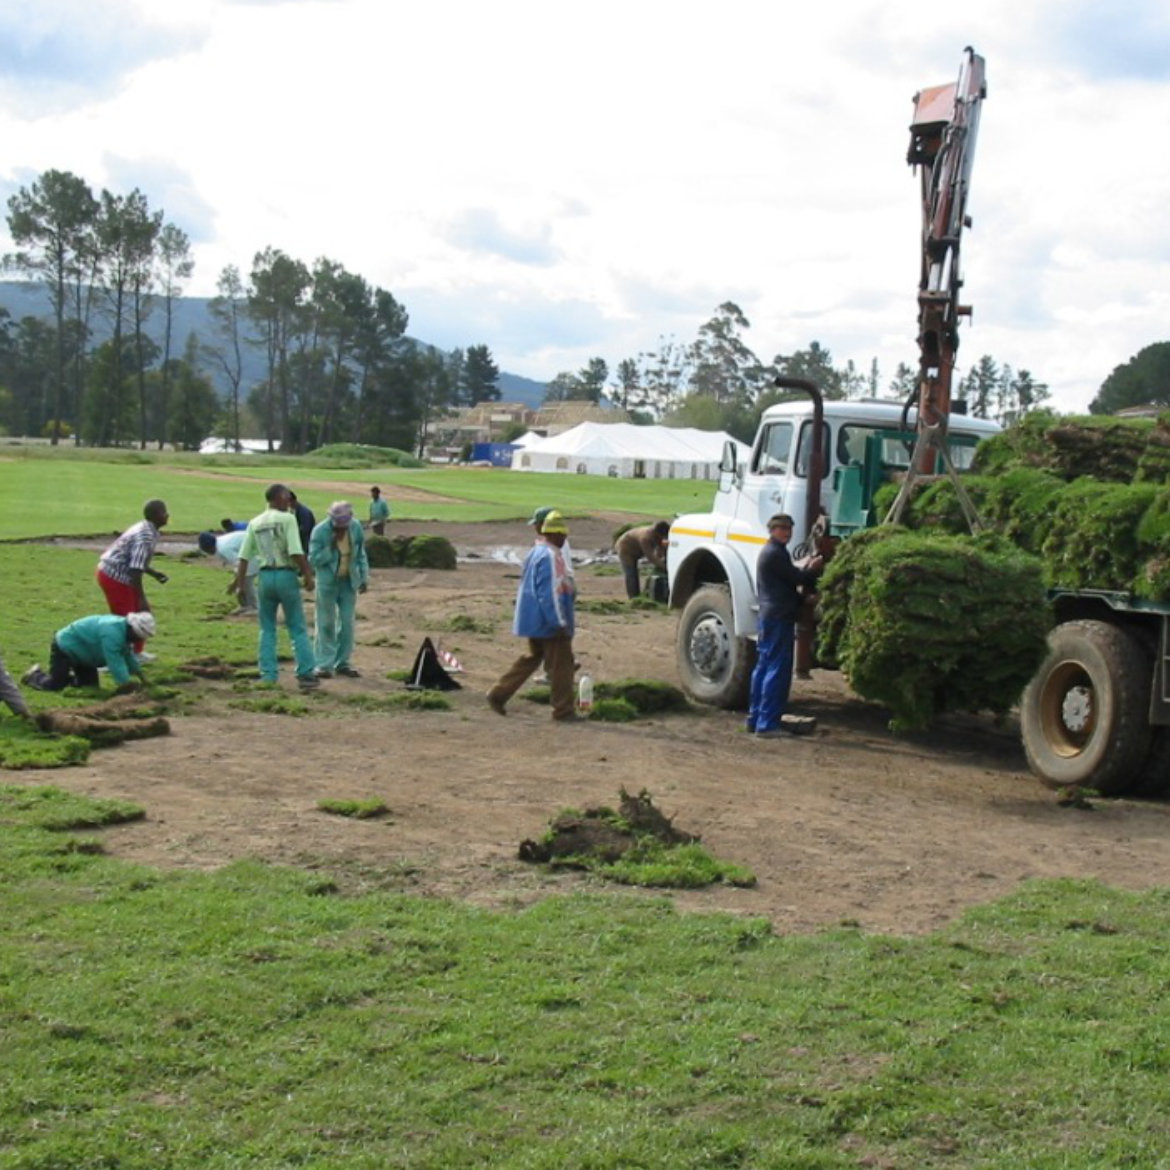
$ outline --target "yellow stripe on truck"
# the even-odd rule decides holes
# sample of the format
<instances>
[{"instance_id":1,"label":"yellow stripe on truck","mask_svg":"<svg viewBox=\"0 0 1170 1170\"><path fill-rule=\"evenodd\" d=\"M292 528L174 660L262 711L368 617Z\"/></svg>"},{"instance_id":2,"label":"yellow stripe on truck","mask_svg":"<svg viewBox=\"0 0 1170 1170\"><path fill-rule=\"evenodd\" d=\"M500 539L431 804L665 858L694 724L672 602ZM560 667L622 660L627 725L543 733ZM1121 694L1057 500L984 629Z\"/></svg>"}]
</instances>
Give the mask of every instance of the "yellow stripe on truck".
<instances>
[{"instance_id":1,"label":"yellow stripe on truck","mask_svg":"<svg viewBox=\"0 0 1170 1170\"><path fill-rule=\"evenodd\" d=\"M674 525L671 530L671 535L684 535L710 539L714 539L715 534L714 529L706 530L687 528L682 528Z\"/></svg>"},{"instance_id":2,"label":"yellow stripe on truck","mask_svg":"<svg viewBox=\"0 0 1170 1170\"><path fill-rule=\"evenodd\" d=\"M766 543L768 538L766 537L743 534L729 534L728 540L758 545L762 545Z\"/></svg>"}]
</instances>

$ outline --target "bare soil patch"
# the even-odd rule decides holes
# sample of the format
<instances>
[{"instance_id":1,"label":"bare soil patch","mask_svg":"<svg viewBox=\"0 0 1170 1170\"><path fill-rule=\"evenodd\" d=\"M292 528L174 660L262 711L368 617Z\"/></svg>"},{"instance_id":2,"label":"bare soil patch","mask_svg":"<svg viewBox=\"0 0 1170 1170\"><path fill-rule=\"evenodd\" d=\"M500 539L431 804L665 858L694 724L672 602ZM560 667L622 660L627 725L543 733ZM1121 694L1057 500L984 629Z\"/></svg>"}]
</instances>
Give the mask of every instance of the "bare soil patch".
<instances>
[{"instance_id":1,"label":"bare soil patch","mask_svg":"<svg viewBox=\"0 0 1170 1170\"><path fill-rule=\"evenodd\" d=\"M193 711L171 716L172 735L94 752L87 766L4 778L9 782L45 783L142 804L146 820L101 831L110 853L152 866L213 868L243 857L329 869L347 889L376 885L506 907L590 884L572 873L551 874L517 859L519 842L539 836L562 809L617 804L620 789L649 791L656 805L718 857L753 869L759 885L668 894L680 908L767 916L780 931L809 931L851 921L875 932L924 933L1034 877L1091 877L1132 889L1170 885L1170 805L1126 800L1094 801L1092 811L1064 807L1028 773L1014 728L978 718L950 719L928 734L896 737L887 732L885 711L857 701L834 673L820 672L795 686L793 710L819 720L814 735L756 742L733 713L704 709L629 723L553 725L546 707L515 698L505 719L490 711L483 694L518 650L509 625L519 568L494 554L528 547L531 532L522 525L391 525L393 533L442 532L464 557L456 571L379 570L359 606L357 663L363 678L330 680L309 701L306 719L230 709L231 679L201 678L190 687L200 698ZM600 680L639 676L679 684L674 658L675 614L663 612L581 613L575 650L583 668ZM371 712L340 701L340 695L382 695L402 688L385 673L409 667L424 635L456 654L466 669L449 711ZM581 600L623 597L621 574L586 565L577 569ZM384 800L390 815L374 821L331 816L316 810L322 800ZM604 518L573 526L572 544L578 556L605 549L615 523ZM233 617L245 656L254 648L254 622ZM291 669L284 669L283 687L294 691ZM623 897L663 896L623 889Z\"/></svg>"}]
</instances>

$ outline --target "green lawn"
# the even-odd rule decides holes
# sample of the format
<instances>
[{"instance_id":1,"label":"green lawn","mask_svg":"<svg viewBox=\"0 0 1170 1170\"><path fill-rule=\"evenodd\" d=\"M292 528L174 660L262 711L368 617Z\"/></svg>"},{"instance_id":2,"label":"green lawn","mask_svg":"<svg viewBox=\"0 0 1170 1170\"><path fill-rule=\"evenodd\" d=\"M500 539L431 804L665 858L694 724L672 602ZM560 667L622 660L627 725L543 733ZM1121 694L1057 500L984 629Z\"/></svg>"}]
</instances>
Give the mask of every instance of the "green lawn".
<instances>
[{"instance_id":1,"label":"green lawn","mask_svg":"<svg viewBox=\"0 0 1170 1170\"><path fill-rule=\"evenodd\" d=\"M222 516L247 519L264 508L263 487L275 480L287 481L319 516L334 498L346 494L364 517L369 485L379 483L396 519L449 521L526 520L536 505L553 504L572 517L601 512L653 518L709 508L716 492L714 483L688 480L622 480L599 477L459 467L414 469L322 466L303 458L239 457L121 453L102 460L92 452L38 448L10 453L0 448L0 541L51 535L94 535L119 531L140 517L144 500L159 496L169 504L172 531L189 533L217 525Z\"/></svg>"},{"instance_id":2,"label":"green lawn","mask_svg":"<svg viewBox=\"0 0 1170 1170\"><path fill-rule=\"evenodd\" d=\"M492 912L396 893L389 873L381 891L343 898L326 875L240 862L214 874L159 873L107 859L67 826L127 818L134 810L38 789L0 788L0 876L6 895L0 930L0 1165L11 1168L117 1167L122 1170L318 1167L702 1168L873 1167L1161 1167L1170 1143L1165 1101L1170 1049L1164 991L1170 976L1166 893L1119 894L1090 883L1037 883L927 939L868 938L848 928L813 937L777 938L762 920L675 914L666 900L595 895L552 899L518 913Z\"/></svg>"}]
</instances>

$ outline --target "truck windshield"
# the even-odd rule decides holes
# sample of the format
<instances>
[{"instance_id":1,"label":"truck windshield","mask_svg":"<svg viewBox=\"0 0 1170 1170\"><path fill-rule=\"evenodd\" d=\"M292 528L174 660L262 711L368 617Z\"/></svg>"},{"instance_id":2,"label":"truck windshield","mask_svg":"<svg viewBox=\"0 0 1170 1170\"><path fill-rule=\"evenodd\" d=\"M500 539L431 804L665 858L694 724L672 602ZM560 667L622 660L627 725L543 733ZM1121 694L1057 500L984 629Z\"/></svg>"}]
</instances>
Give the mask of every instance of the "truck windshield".
<instances>
[{"instance_id":1,"label":"truck windshield","mask_svg":"<svg viewBox=\"0 0 1170 1170\"><path fill-rule=\"evenodd\" d=\"M913 439L912 431L905 440L900 438L898 429L887 426L881 427L847 423L841 426L838 432L836 452L837 461L842 465L861 465L864 460L867 438L881 431L881 460L883 468L904 469L909 468ZM948 447L953 462L957 470L966 470L970 468L974 455L974 448L979 436L952 431L948 434Z\"/></svg>"}]
</instances>

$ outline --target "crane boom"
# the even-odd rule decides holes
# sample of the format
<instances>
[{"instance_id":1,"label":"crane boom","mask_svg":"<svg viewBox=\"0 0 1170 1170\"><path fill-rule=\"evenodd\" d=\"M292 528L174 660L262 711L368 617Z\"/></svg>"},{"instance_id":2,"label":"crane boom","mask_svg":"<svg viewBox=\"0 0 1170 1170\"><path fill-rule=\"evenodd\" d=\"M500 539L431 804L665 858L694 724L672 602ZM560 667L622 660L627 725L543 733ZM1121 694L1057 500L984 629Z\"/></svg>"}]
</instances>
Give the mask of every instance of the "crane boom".
<instances>
[{"instance_id":1,"label":"crane boom","mask_svg":"<svg viewBox=\"0 0 1170 1170\"><path fill-rule=\"evenodd\" d=\"M885 521L899 523L918 477L934 473L940 461L954 485L960 506L972 532L981 528L979 517L951 461L946 438L960 317L970 317L971 307L961 304L960 246L963 229L971 225L966 210L981 104L986 96L985 60L967 47L956 83L924 89L915 95L908 163L920 171L922 211L921 271L918 296L918 316L920 364L915 397L917 408L916 439L909 469Z\"/></svg>"},{"instance_id":2,"label":"crane boom","mask_svg":"<svg viewBox=\"0 0 1170 1170\"><path fill-rule=\"evenodd\" d=\"M918 306L920 365L918 384L919 425L945 425L950 410L951 384L957 348L959 319L972 313L970 307L960 303L960 245L963 228L971 225L966 210L981 104L986 95L985 60L968 47L965 51L956 83L921 90L915 96L908 164L920 170L923 228Z\"/></svg>"}]
</instances>

